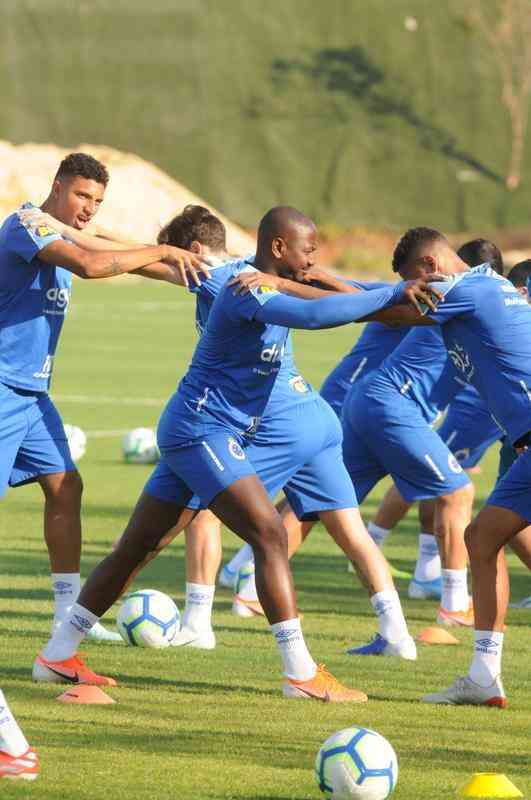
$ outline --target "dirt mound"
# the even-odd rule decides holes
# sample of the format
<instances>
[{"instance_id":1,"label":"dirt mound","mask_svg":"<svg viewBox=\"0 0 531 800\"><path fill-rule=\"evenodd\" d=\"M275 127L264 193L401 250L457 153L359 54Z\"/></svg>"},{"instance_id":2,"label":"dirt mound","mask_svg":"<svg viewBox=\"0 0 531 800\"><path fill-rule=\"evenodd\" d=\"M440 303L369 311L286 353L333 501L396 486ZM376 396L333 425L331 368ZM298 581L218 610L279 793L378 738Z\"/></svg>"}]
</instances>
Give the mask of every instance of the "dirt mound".
<instances>
[{"instance_id":1,"label":"dirt mound","mask_svg":"<svg viewBox=\"0 0 531 800\"><path fill-rule=\"evenodd\" d=\"M54 145L28 144L16 146L0 140L0 215L2 219L27 199L40 205L46 197L59 163L68 152L81 151L89 153L103 162L109 170L111 177L103 206L98 213L97 222L116 235L144 242L153 242L162 225L189 203L198 203L208 207L223 220L227 228L228 248L231 253L240 255L252 252L255 246L253 238L175 180L152 164L133 154L121 152L107 147L83 144L67 150Z\"/></svg>"}]
</instances>

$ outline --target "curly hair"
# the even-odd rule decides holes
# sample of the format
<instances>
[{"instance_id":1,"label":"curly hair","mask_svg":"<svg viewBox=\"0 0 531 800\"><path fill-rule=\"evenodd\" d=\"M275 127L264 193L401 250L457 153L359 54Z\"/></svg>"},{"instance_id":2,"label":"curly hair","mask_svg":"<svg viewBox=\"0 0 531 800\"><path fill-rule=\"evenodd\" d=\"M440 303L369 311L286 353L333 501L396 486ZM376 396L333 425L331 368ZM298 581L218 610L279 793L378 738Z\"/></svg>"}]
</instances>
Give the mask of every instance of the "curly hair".
<instances>
[{"instance_id":1,"label":"curly hair","mask_svg":"<svg viewBox=\"0 0 531 800\"><path fill-rule=\"evenodd\" d=\"M168 244L190 250L191 242L196 241L211 248L215 253L226 249L226 230L224 224L206 208L198 205L189 205L162 228L157 238L158 244Z\"/></svg>"},{"instance_id":2,"label":"curly hair","mask_svg":"<svg viewBox=\"0 0 531 800\"><path fill-rule=\"evenodd\" d=\"M457 255L471 267L474 267L488 262L492 268L500 275L504 275L504 267L502 254L496 245L488 240L479 238L465 243L457 250Z\"/></svg>"},{"instance_id":3,"label":"curly hair","mask_svg":"<svg viewBox=\"0 0 531 800\"><path fill-rule=\"evenodd\" d=\"M416 253L424 244L439 241L447 243L446 237L437 230L425 227L410 228L401 238L395 248L393 255L392 263L393 271L397 273L413 258Z\"/></svg>"},{"instance_id":4,"label":"curly hair","mask_svg":"<svg viewBox=\"0 0 531 800\"><path fill-rule=\"evenodd\" d=\"M55 179L60 179L66 177L82 177L87 179L96 181L106 187L109 180L109 175L105 166L95 158L85 153L71 153L62 160L56 174Z\"/></svg>"}]
</instances>

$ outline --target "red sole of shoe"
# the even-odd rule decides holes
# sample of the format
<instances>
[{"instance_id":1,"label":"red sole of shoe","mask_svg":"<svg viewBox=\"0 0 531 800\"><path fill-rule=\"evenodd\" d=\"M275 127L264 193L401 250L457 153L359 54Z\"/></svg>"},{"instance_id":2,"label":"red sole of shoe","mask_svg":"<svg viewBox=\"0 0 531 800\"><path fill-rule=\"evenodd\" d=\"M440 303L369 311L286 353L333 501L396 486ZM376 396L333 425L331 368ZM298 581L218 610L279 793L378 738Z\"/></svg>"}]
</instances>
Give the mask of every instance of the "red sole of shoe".
<instances>
[{"instance_id":1,"label":"red sole of shoe","mask_svg":"<svg viewBox=\"0 0 531 800\"><path fill-rule=\"evenodd\" d=\"M507 699L500 697L495 697L486 702L485 705L490 707L507 708Z\"/></svg>"}]
</instances>

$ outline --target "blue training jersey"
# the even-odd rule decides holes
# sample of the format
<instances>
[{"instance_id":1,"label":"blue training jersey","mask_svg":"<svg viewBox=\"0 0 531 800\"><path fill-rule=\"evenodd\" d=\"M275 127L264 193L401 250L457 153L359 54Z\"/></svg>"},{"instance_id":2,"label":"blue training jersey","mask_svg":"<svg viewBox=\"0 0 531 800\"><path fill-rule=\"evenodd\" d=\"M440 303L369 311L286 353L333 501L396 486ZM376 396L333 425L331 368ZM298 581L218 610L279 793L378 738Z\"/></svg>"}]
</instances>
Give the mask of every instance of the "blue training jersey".
<instances>
[{"instance_id":1,"label":"blue training jersey","mask_svg":"<svg viewBox=\"0 0 531 800\"><path fill-rule=\"evenodd\" d=\"M39 260L38 254L45 246L62 237L47 227L38 224L30 226L22 222L17 211L6 219L0 229L0 382L13 387L38 392L46 392L49 386L57 344L70 299L72 276L70 272ZM22 209L33 208L32 204L26 203Z\"/></svg>"},{"instance_id":2,"label":"blue training jersey","mask_svg":"<svg viewBox=\"0 0 531 800\"><path fill-rule=\"evenodd\" d=\"M359 391L363 391L368 398L374 397L382 401L392 403L397 391L403 396L409 398L418 405L426 421L430 424L434 422L462 387L463 383L449 358L440 329L433 327L419 327L411 330L387 358L359 386Z\"/></svg>"},{"instance_id":3,"label":"blue training jersey","mask_svg":"<svg viewBox=\"0 0 531 800\"><path fill-rule=\"evenodd\" d=\"M378 322L371 322L366 325L361 335L352 349L339 363L325 379L321 388L321 394L340 416L345 397L352 384L369 374L394 350L411 330L409 326L392 327Z\"/></svg>"},{"instance_id":4,"label":"blue training jersey","mask_svg":"<svg viewBox=\"0 0 531 800\"><path fill-rule=\"evenodd\" d=\"M292 336L288 334L281 361L273 388L271 392L264 416L277 413L277 409L284 409L287 404L306 402L317 394L298 372L294 359ZM190 291L196 295L196 326L198 331L201 335L206 327L211 308L217 296L230 279L246 268L253 267L254 257L244 259L232 260L210 268L211 279L202 279L200 286L190 285Z\"/></svg>"},{"instance_id":5,"label":"blue training jersey","mask_svg":"<svg viewBox=\"0 0 531 800\"><path fill-rule=\"evenodd\" d=\"M487 265L482 265L464 273L459 273L443 284L437 284L445 299L437 305L436 311L427 311L428 316L441 324L444 341L451 359L461 378L476 388L496 421L514 443L531 429L531 307L508 280L499 275Z\"/></svg>"}]
</instances>

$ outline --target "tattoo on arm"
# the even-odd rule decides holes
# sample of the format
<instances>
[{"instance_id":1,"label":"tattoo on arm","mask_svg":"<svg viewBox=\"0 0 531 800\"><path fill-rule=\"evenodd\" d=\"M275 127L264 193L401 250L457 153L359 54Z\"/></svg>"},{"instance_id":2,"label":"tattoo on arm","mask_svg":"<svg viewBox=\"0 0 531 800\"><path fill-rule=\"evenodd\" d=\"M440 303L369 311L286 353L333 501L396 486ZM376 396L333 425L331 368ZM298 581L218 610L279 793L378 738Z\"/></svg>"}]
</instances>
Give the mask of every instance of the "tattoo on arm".
<instances>
[{"instance_id":1,"label":"tattoo on arm","mask_svg":"<svg viewBox=\"0 0 531 800\"><path fill-rule=\"evenodd\" d=\"M117 275L122 274L122 271L120 261L114 256L108 268L108 275Z\"/></svg>"}]
</instances>

